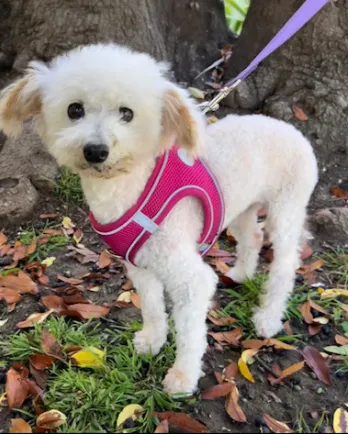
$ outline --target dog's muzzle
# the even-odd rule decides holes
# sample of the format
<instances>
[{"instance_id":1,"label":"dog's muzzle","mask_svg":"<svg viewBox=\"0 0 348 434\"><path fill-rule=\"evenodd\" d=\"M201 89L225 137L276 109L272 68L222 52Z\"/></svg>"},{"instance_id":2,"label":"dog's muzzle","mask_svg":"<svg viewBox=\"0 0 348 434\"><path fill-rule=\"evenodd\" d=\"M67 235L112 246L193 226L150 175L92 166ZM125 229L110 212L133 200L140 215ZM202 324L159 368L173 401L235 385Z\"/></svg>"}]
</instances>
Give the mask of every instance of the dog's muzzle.
<instances>
[{"instance_id":1,"label":"dog's muzzle","mask_svg":"<svg viewBox=\"0 0 348 434\"><path fill-rule=\"evenodd\" d=\"M107 158L109 154L109 150L107 146L103 144L86 144L83 149L84 156L87 162L92 163L100 163L104 162Z\"/></svg>"}]
</instances>

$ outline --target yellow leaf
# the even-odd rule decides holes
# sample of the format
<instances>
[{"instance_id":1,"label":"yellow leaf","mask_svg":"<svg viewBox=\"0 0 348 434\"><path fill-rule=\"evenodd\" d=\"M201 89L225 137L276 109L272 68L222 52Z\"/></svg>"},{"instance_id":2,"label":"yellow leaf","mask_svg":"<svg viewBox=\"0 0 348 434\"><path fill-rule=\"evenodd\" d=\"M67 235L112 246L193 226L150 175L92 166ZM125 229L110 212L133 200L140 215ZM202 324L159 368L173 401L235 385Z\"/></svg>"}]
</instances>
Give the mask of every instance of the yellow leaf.
<instances>
[{"instance_id":1,"label":"yellow leaf","mask_svg":"<svg viewBox=\"0 0 348 434\"><path fill-rule=\"evenodd\" d=\"M40 263L43 264L47 266L48 267L50 267L55 262L56 258L57 257L49 257L47 258Z\"/></svg>"},{"instance_id":2,"label":"yellow leaf","mask_svg":"<svg viewBox=\"0 0 348 434\"><path fill-rule=\"evenodd\" d=\"M321 295L324 291L325 293L325 289L321 287L320 286L317 290L318 294Z\"/></svg>"},{"instance_id":3,"label":"yellow leaf","mask_svg":"<svg viewBox=\"0 0 348 434\"><path fill-rule=\"evenodd\" d=\"M348 431L348 412L341 408L338 408L335 412L334 414L333 427L335 433L347 433Z\"/></svg>"},{"instance_id":4,"label":"yellow leaf","mask_svg":"<svg viewBox=\"0 0 348 434\"><path fill-rule=\"evenodd\" d=\"M63 219L62 224L62 226L66 229L73 229L75 226L72 221L70 217L65 216Z\"/></svg>"},{"instance_id":5,"label":"yellow leaf","mask_svg":"<svg viewBox=\"0 0 348 434\"><path fill-rule=\"evenodd\" d=\"M197 99L203 100L205 97L205 92L204 92L201 90L194 87L189 87L188 89L192 97L196 98Z\"/></svg>"},{"instance_id":6,"label":"yellow leaf","mask_svg":"<svg viewBox=\"0 0 348 434\"><path fill-rule=\"evenodd\" d=\"M104 362L105 355L106 353L94 347L88 347L74 354L71 358L79 367L84 368L94 368L102 366Z\"/></svg>"},{"instance_id":7,"label":"yellow leaf","mask_svg":"<svg viewBox=\"0 0 348 434\"><path fill-rule=\"evenodd\" d=\"M247 363L248 359L249 359L254 356L258 353L258 350L248 349L250 350L243 351L241 357L238 362L238 366L241 373L247 380L253 383L255 383L255 381L248 367Z\"/></svg>"},{"instance_id":8,"label":"yellow leaf","mask_svg":"<svg viewBox=\"0 0 348 434\"><path fill-rule=\"evenodd\" d=\"M126 292L122 292L117 299L118 302L131 303L132 301L132 296L131 291L124 291Z\"/></svg>"},{"instance_id":9,"label":"yellow leaf","mask_svg":"<svg viewBox=\"0 0 348 434\"><path fill-rule=\"evenodd\" d=\"M130 404L123 409L119 415L117 419L117 428L119 428L123 425L125 421L131 418L136 421L138 414L143 412L144 411L143 407L138 404Z\"/></svg>"},{"instance_id":10,"label":"yellow leaf","mask_svg":"<svg viewBox=\"0 0 348 434\"><path fill-rule=\"evenodd\" d=\"M313 322L316 323L323 325L328 324L329 320L327 317L321 316L319 317L315 318L314 317Z\"/></svg>"},{"instance_id":11,"label":"yellow leaf","mask_svg":"<svg viewBox=\"0 0 348 434\"><path fill-rule=\"evenodd\" d=\"M65 415L61 412L57 410L50 410L40 415L37 420L37 426L41 428L50 430L54 430L65 424L67 419Z\"/></svg>"},{"instance_id":12,"label":"yellow leaf","mask_svg":"<svg viewBox=\"0 0 348 434\"><path fill-rule=\"evenodd\" d=\"M207 119L208 124L216 123L219 119L215 116L209 116Z\"/></svg>"},{"instance_id":13,"label":"yellow leaf","mask_svg":"<svg viewBox=\"0 0 348 434\"><path fill-rule=\"evenodd\" d=\"M321 293L321 299L335 298L339 296L344 296L348 297L348 290L346 289L342 289L336 288L338 289L328 289Z\"/></svg>"}]
</instances>

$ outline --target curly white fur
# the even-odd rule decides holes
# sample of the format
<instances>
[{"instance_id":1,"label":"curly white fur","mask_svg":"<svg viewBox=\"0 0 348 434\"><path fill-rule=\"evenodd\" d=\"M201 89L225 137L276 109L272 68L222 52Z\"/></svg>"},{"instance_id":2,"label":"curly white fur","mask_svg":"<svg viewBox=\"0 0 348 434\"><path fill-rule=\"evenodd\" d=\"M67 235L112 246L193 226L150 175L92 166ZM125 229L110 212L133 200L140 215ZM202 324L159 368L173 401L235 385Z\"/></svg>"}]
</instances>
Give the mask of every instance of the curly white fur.
<instances>
[{"instance_id":1,"label":"curly white fur","mask_svg":"<svg viewBox=\"0 0 348 434\"><path fill-rule=\"evenodd\" d=\"M259 335L269 337L282 330L281 322L287 299L292 290L308 202L317 180L317 165L310 143L293 127L281 121L258 115L246 116L229 116L207 127L201 114L183 90L168 81L165 76L166 66L143 54L136 53L120 46L99 44L78 49L56 59L49 66L36 62L32 63L27 75L5 91L0 104L0 126L9 134L16 134L24 121L32 117L49 150L59 163L70 167L80 174L85 195L94 215L102 225L114 221L134 204L146 183L159 153L172 145L175 138L193 154L203 155L220 182L226 204L225 223L238 240L238 258L235 266L227 275L239 283L252 276L256 268L262 237L257 225L257 211L262 205L268 208L267 230L274 245L274 259L259 307L255 310L254 322ZM203 216L200 203L195 198L187 198L178 203L159 229L140 250L136 258L137 267L128 264L129 275L140 293L144 323L143 331L137 333L134 342L139 353L149 352L158 353L166 340L167 322L163 292L168 291L174 305L173 312L177 333L177 357L164 382L165 388L170 393L195 391L201 370L201 360L206 347L205 318L218 278L196 251L196 242L202 229ZM110 156L103 164L88 164L84 158L82 148L88 142L107 144ZM78 121L69 120L66 107L75 102L83 103L86 115ZM122 105L134 110L134 120L125 124L118 113Z\"/></svg>"}]
</instances>

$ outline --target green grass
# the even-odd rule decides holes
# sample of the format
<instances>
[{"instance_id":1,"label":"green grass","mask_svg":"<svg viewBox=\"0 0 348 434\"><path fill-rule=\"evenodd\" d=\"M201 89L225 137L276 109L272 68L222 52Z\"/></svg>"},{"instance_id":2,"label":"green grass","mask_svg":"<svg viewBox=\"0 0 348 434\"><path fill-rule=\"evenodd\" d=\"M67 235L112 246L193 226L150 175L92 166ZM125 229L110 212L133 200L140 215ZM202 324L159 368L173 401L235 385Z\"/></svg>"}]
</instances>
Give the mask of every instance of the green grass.
<instances>
[{"instance_id":1,"label":"green grass","mask_svg":"<svg viewBox=\"0 0 348 434\"><path fill-rule=\"evenodd\" d=\"M337 249L327 253L323 254L321 258L325 261L325 267L329 272L330 277L334 281L341 285L348 287L348 251L341 249Z\"/></svg>"},{"instance_id":2,"label":"green grass","mask_svg":"<svg viewBox=\"0 0 348 434\"><path fill-rule=\"evenodd\" d=\"M84 196L83 194L79 176L77 174L73 174L68 168L63 168L56 183L55 190L56 195L65 203L75 203L80 204L85 202Z\"/></svg>"},{"instance_id":3,"label":"green grass","mask_svg":"<svg viewBox=\"0 0 348 434\"><path fill-rule=\"evenodd\" d=\"M132 342L134 332L140 329L141 325L135 321L125 327L112 321L107 321L108 327L100 322L92 321L83 324L75 322L67 322L63 319L50 318L44 325L38 325L30 332L14 334L6 344L2 343L3 350L10 359L24 362L33 354L41 353L41 335L43 328L48 328L62 346L79 345L84 347L93 346L105 351L107 355L103 367L92 369L83 369L57 362L51 371L48 384L48 391L44 395L44 401L47 408L59 410L67 416L67 425L60 428L60 432L116 432L116 424L117 416L124 407L130 404L139 404L143 406L144 413L136 426L126 432L153 432L155 427L155 419L152 415L153 411L179 410L179 404L163 392L161 383L168 368L174 362L175 350L171 332L170 341L156 358L150 355L138 356L135 352ZM31 423L35 419L32 408L23 409ZM32 420L27 414L33 414Z\"/></svg>"}]
</instances>

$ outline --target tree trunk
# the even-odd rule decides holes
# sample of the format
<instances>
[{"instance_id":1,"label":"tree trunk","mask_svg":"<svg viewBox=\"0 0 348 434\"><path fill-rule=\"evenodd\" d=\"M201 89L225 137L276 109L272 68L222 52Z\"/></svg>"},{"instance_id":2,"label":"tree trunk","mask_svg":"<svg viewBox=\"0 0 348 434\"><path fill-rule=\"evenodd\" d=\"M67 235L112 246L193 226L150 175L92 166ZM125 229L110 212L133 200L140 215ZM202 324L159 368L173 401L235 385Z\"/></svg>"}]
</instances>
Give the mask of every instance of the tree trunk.
<instances>
[{"instance_id":1,"label":"tree trunk","mask_svg":"<svg viewBox=\"0 0 348 434\"><path fill-rule=\"evenodd\" d=\"M292 123L304 133L312 143L318 158L321 170L321 184L316 193L317 198L327 198L330 186L337 185L341 177L347 177L348 159L348 136L347 132L348 96L348 0L339 0L332 4L326 5L323 10L277 52L271 55L235 93L230 103L245 109L259 109L264 113ZM234 52L228 74L231 78L236 75L254 58L298 8L304 2L301 0L253 0L245 23L243 32ZM297 119L292 108L294 104L303 110L308 117L307 121Z\"/></svg>"},{"instance_id":2,"label":"tree trunk","mask_svg":"<svg viewBox=\"0 0 348 434\"><path fill-rule=\"evenodd\" d=\"M0 0L0 70L12 64L15 71L22 71L32 59L48 60L60 53L82 44L111 41L126 45L138 50L148 52L159 60L165 60L171 63L177 80L187 82L204 68L206 64L215 60L219 54L219 45L227 43L230 38L224 15L223 3L219 0L73 0ZM26 130L19 140L6 140L0 136L0 227L4 224L17 222L24 219L33 209L38 196L35 188L49 187L57 172L56 165L44 150L38 139L30 130ZM10 77L4 76L0 77L0 84L14 78L12 73Z\"/></svg>"}]
</instances>

